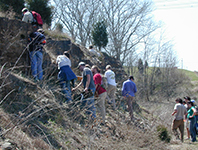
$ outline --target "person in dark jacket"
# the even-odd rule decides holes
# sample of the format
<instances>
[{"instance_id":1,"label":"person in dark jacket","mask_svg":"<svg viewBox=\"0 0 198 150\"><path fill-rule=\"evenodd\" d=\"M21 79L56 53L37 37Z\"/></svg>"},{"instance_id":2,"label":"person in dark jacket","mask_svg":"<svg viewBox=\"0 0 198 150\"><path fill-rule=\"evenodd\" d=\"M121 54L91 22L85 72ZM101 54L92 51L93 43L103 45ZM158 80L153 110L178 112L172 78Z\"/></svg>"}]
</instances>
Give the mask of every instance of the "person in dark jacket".
<instances>
[{"instance_id":1,"label":"person in dark jacket","mask_svg":"<svg viewBox=\"0 0 198 150\"><path fill-rule=\"evenodd\" d=\"M37 81L42 80L43 78L43 71L42 67L43 57L43 47L46 43L46 40L44 35L44 31L42 29L38 29L37 31L30 34L29 37L29 52L31 64L31 68L32 74L36 82Z\"/></svg>"}]
</instances>

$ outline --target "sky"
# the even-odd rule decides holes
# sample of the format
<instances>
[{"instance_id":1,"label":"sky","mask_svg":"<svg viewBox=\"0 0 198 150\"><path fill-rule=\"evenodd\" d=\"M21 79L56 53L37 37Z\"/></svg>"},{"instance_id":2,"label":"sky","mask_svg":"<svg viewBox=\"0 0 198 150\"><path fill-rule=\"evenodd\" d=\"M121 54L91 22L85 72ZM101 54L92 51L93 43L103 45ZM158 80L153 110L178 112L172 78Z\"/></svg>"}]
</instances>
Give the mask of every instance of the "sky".
<instances>
[{"instance_id":1,"label":"sky","mask_svg":"<svg viewBox=\"0 0 198 150\"><path fill-rule=\"evenodd\" d=\"M160 21L164 23L165 32L168 39L173 40L174 46L174 50L176 51L178 58L178 63L177 67L183 69L189 70L192 71L198 71L198 0L153 0L156 10L153 12L155 20Z\"/></svg>"}]
</instances>

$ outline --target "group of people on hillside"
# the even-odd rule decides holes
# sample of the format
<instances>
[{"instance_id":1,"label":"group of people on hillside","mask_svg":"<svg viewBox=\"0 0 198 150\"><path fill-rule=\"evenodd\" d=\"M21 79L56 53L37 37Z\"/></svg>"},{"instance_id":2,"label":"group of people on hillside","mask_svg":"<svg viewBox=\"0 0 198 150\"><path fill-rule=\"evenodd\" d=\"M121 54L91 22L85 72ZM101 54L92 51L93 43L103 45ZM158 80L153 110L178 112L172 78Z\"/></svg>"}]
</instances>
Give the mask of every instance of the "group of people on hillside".
<instances>
[{"instance_id":1,"label":"group of people on hillside","mask_svg":"<svg viewBox=\"0 0 198 150\"><path fill-rule=\"evenodd\" d=\"M190 139L190 137L192 142L198 141L196 140L197 126L198 117L197 110L195 104L195 100L190 100L192 99L188 96L185 96L184 98L184 102L181 98L177 98L175 101L176 103L174 107L174 112L173 110L172 116L175 116L172 126L172 130L178 140L179 139L183 142L184 138L184 121L185 123L185 124L187 132L187 139ZM180 134L180 139L179 136L179 135L177 131L177 128L179 128Z\"/></svg>"},{"instance_id":2,"label":"group of people on hillside","mask_svg":"<svg viewBox=\"0 0 198 150\"><path fill-rule=\"evenodd\" d=\"M77 77L71 68L71 64L70 55L66 50L63 54L57 57L56 62L59 71L58 76L59 81L62 92L65 96L67 104L68 103L72 102L72 91L76 91L82 84L84 88L84 92L92 92L91 96L83 101L87 107L87 113L91 115L92 119L96 119L96 112L95 103L102 118L102 124L106 123L105 122L105 118L106 112L105 108L106 98L109 105L110 103L115 111L116 107L115 96L116 91L116 87L115 74L112 70L111 64L106 66L106 71L103 76L98 66L94 65L91 67L83 62L80 62L77 67L82 73L82 79L80 83L74 88L75 82ZM42 26L36 26L36 31L31 33L28 38L29 44L29 54L31 62L31 71L35 81L38 82L43 79L43 71L42 67L43 57L43 47L46 42L43 29L42 31ZM130 76L128 80L123 83L122 94L127 101L128 109L130 116L131 120L133 120L133 111L132 104L134 100L135 94L138 91L134 82L134 77ZM22 21L29 23L33 23L35 19L32 12L31 12L26 8L22 9L23 16ZM91 44L89 47L89 51L92 56L101 57L100 53L96 52ZM103 87L103 82L102 77L106 78L108 87ZM73 88L71 88L70 83L72 83Z\"/></svg>"},{"instance_id":3,"label":"group of people on hillside","mask_svg":"<svg viewBox=\"0 0 198 150\"><path fill-rule=\"evenodd\" d=\"M101 71L97 65L94 65L91 67L83 62L80 62L77 67L82 73L82 79L79 84L71 89L70 86L70 81L76 79L76 76L72 70L70 69L71 65L70 57L68 56L68 52L64 52L64 54L57 57L57 59L56 63L57 63L60 70L58 75L61 82L61 87L63 91L64 94L66 94L66 102L68 103L72 102L71 93L71 92L76 90L77 89L82 85L83 85L83 91L92 93L90 97L82 101L84 102L84 103L87 107L87 113L90 114L91 118L94 119L96 118L96 109L95 104L97 107L97 109L101 116L102 120L101 124L105 124L106 109L105 107L106 99L109 104L111 104L114 110L116 109L115 97L116 89L115 73L112 70L112 69L111 65L107 65L106 68L104 75L101 74ZM133 76L130 76L128 80L123 83L123 85L122 92L123 96L127 98L128 109L130 114L131 119L133 120L133 113L132 102L134 97L137 90L135 83L132 81L134 80ZM106 87L103 86L104 78L106 78L108 86Z\"/></svg>"},{"instance_id":4,"label":"group of people on hillside","mask_svg":"<svg viewBox=\"0 0 198 150\"><path fill-rule=\"evenodd\" d=\"M31 71L35 81L39 81L43 79L43 71L42 67L43 59L43 47L46 43L46 39L44 34L44 30L42 28L42 21L41 17L37 20L38 19L33 17L35 16L33 14L40 16L40 14L39 14L34 11L30 12L27 8L23 8L22 11L22 17L23 15L22 21L27 23L31 23L33 25L34 31L29 34L28 37L28 48L30 60L31 67Z\"/></svg>"}]
</instances>

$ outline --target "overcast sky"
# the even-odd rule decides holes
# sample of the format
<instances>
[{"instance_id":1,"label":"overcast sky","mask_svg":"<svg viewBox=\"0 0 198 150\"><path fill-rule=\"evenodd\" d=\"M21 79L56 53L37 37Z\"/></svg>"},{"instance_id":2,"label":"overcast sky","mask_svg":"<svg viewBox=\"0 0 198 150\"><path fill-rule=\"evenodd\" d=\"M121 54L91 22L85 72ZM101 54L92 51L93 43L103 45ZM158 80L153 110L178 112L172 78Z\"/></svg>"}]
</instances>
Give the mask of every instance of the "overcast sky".
<instances>
[{"instance_id":1,"label":"overcast sky","mask_svg":"<svg viewBox=\"0 0 198 150\"><path fill-rule=\"evenodd\" d=\"M165 23L166 33L168 37L169 38L174 40L173 43L175 43L174 49L175 49L178 55L178 58L179 62L178 67L181 68L193 71L198 71L198 0L153 0L155 4L156 9L154 12L155 19L159 21L160 20L164 22Z\"/></svg>"}]
</instances>

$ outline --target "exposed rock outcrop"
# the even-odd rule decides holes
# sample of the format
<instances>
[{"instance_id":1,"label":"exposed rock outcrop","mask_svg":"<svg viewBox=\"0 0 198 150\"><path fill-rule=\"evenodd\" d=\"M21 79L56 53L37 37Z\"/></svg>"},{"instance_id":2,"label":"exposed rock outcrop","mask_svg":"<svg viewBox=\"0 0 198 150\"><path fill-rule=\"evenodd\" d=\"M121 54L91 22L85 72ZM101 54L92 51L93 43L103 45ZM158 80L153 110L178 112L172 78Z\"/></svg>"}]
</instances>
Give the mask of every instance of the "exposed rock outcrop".
<instances>
[{"instance_id":1,"label":"exposed rock outcrop","mask_svg":"<svg viewBox=\"0 0 198 150\"><path fill-rule=\"evenodd\" d=\"M28 49L26 48L28 41L28 34L34 30L31 25L23 22L19 20L10 20L6 18L0 18L0 31L1 29L0 38L0 64L1 66L6 63L6 67L16 67L13 69L21 71L26 75L30 75L30 66ZM70 51L72 64L72 67L77 74L80 73L75 68L81 60L83 61L91 66L94 64L100 66L104 74L105 66L109 64L112 65L114 72L115 70L117 80L122 80L123 75L125 75L123 68L120 62L112 57L111 57L104 53L101 53L101 57L91 57L90 52L86 48L79 45L71 42L69 38L62 40L55 40L50 37L46 34L47 41L46 45L44 49L44 55L43 66L45 73L45 79L52 73L55 75L57 73L57 69L56 65L52 65L53 62L55 62L57 55L61 54L65 51Z\"/></svg>"}]
</instances>

